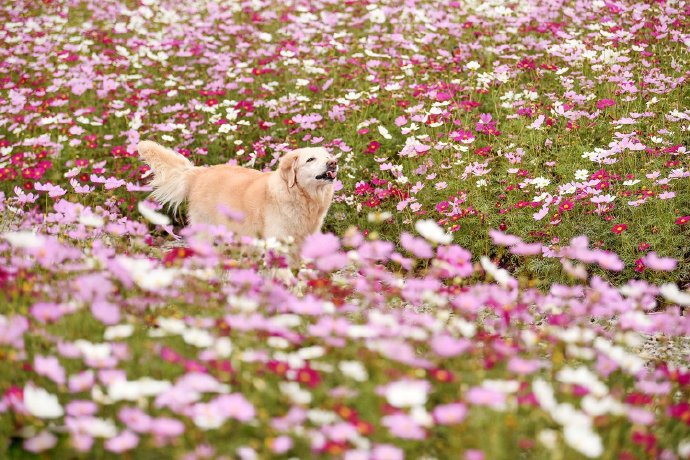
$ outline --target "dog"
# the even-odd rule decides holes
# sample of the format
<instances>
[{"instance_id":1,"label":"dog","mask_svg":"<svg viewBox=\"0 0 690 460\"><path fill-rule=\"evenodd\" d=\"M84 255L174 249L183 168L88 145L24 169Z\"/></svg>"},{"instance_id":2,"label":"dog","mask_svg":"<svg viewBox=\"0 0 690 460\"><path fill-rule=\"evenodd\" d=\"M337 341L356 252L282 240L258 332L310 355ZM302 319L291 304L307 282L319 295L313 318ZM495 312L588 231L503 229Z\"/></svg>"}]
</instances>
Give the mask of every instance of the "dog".
<instances>
[{"instance_id":1,"label":"dog","mask_svg":"<svg viewBox=\"0 0 690 460\"><path fill-rule=\"evenodd\" d=\"M152 195L159 203L171 206L174 212L186 200L188 204L187 217L190 224L200 223L225 226L236 234L267 239L274 238L284 241L293 241L299 249L306 237L320 230L333 198L333 183L337 176L338 167L337 160L323 148L302 148L291 151L281 158L276 171L264 172L237 166L223 165L195 167L186 157L147 139L138 144L139 154L153 171ZM231 214L241 214L238 219L230 218Z\"/></svg>"}]
</instances>

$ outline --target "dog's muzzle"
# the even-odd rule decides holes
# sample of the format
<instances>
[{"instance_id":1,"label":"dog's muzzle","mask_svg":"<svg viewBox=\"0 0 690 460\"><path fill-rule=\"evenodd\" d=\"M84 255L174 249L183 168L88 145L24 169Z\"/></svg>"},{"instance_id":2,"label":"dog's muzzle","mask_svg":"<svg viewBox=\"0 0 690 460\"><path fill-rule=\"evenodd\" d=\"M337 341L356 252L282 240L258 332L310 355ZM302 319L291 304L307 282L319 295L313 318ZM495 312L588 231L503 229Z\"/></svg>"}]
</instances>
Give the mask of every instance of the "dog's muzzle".
<instances>
[{"instance_id":1,"label":"dog's muzzle","mask_svg":"<svg viewBox=\"0 0 690 460\"><path fill-rule=\"evenodd\" d=\"M331 181L332 181L336 178L337 174L337 165L329 164L329 165L326 170L321 174L317 176L316 175L316 179Z\"/></svg>"}]
</instances>

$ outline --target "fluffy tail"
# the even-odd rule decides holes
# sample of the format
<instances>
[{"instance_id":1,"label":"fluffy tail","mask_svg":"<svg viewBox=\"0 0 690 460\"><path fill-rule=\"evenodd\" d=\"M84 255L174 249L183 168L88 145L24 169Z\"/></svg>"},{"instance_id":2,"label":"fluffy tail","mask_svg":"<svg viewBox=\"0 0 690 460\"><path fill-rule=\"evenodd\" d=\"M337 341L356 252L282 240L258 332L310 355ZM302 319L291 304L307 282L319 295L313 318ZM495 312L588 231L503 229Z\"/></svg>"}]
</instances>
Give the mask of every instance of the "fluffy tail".
<instances>
[{"instance_id":1,"label":"fluffy tail","mask_svg":"<svg viewBox=\"0 0 690 460\"><path fill-rule=\"evenodd\" d=\"M151 183L153 190L152 196L162 204L169 204L175 213L187 196L191 173L196 169L190 161L183 156L152 141L145 140L138 143L138 151L140 155L153 171L154 177Z\"/></svg>"}]
</instances>

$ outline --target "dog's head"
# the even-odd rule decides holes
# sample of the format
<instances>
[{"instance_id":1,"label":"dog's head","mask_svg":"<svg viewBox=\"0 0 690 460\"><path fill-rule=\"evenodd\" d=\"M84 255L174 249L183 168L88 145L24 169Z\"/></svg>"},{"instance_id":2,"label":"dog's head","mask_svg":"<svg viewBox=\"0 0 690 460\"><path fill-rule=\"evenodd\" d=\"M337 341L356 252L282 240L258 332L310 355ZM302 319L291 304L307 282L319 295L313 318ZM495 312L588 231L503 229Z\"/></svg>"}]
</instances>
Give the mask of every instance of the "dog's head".
<instances>
[{"instance_id":1,"label":"dog's head","mask_svg":"<svg viewBox=\"0 0 690 460\"><path fill-rule=\"evenodd\" d=\"M291 188L297 185L305 189L312 189L332 184L337 175L338 166L336 158L330 154L323 148L302 148L290 152L283 157L280 162L279 169L281 177L285 180L287 186Z\"/></svg>"}]
</instances>

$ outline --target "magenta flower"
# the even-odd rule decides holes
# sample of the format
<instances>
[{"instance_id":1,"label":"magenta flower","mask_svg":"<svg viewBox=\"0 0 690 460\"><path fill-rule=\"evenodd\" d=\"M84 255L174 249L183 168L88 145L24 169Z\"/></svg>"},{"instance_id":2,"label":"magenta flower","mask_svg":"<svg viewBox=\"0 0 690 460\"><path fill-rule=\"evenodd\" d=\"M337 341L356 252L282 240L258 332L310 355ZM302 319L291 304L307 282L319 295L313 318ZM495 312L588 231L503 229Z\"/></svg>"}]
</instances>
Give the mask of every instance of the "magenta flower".
<instances>
[{"instance_id":1,"label":"magenta flower","mask_svg":"<svg viewBox=\"0 0 690 460\"><path fill-rule=\"evenodd\" d=\"M596 106L598 109L602 110L608 107L611 107L616 105L615 101L611 99L599 99L601 100L597 101Z\"/></svg>"}]
</instances>

